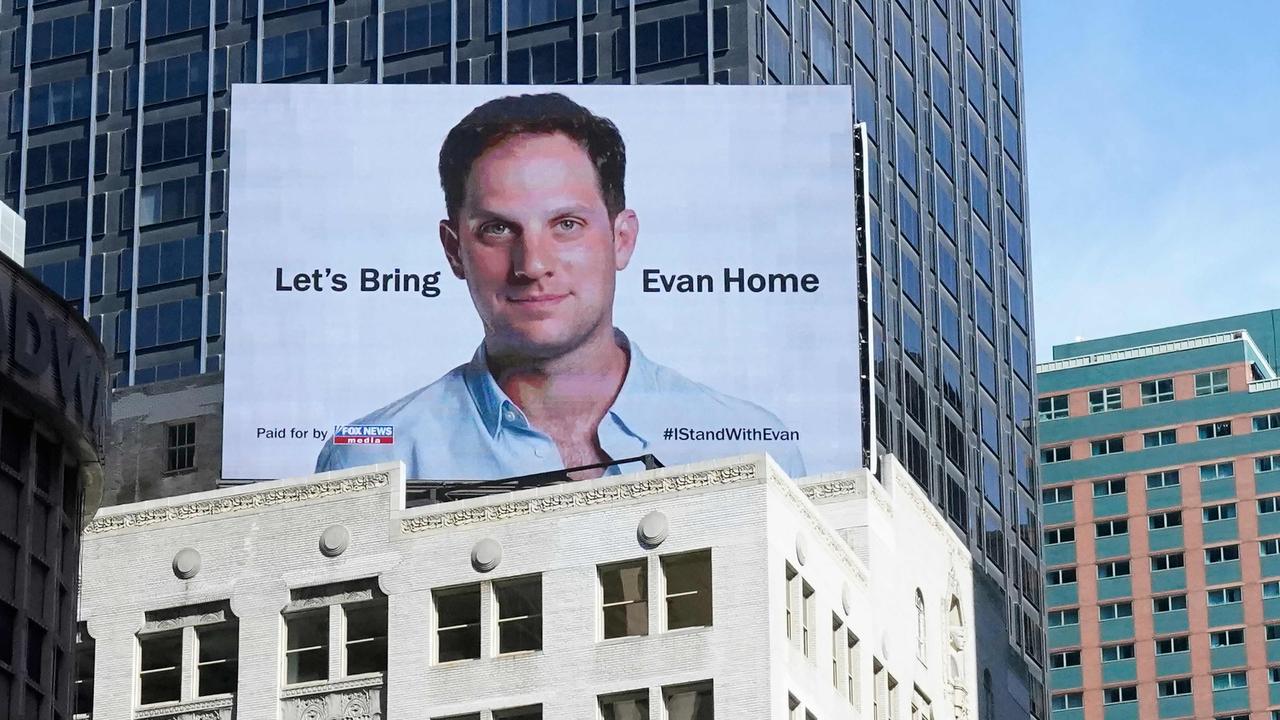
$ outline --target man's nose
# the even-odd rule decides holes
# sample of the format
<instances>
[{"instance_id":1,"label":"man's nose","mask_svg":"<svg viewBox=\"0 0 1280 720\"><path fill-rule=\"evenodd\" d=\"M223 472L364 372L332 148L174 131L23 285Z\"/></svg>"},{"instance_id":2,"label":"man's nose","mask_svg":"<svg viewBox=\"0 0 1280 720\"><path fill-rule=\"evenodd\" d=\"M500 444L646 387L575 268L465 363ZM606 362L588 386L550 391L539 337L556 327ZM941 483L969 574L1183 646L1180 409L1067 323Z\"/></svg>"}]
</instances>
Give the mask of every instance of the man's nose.
<instances>
[{"instance_id":1,"label":"man's nose","mask_svg":"<svg viewBox=\"0 0 1280 720\"><path fill-rule=\"evenodd\" d=\"M515 245L511 260L513 275L518 279L534 281L552 273L554 268L554 242L547 232L535 231L524 233Z\"/></svg>"}]
</instances>

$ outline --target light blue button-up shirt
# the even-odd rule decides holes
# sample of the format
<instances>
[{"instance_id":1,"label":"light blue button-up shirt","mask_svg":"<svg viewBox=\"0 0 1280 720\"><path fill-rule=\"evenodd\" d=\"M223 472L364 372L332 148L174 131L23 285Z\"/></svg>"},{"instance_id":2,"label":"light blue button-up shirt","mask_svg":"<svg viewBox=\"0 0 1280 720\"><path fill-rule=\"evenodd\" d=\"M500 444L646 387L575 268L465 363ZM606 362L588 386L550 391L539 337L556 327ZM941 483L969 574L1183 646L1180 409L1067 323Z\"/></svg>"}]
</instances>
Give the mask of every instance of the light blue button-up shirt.
<instances>
[{"instance_id":1,"label":"light blue button-up shirt","mask_svg":"<svg viewBox=\"0 0 1280 720\"><path fill-rule=\"evenodd\" d=\"M394 425L394 443L381 445L335 445L329 440L315 461L318 472L398 460L405 462L409 478L435 480L489 480L563 469L565 465L553 440L534 426L491 376L482 344L471 360L431 383L351 423L355 425ZM804 463L795 441L772 438L787 428L775 415L757 405L713 390L649 359L618 333L630 355L627 375L614 402L597 427L600 446L608 457L616 460L651 454L667 466L767 450L791 477L804 476ZM691 438L702 432L703 439L681 439L681 429ZM616 465L607 474L619 474ZM755 438L741 431L755 431Z\"/></svg>"}]
</instances>

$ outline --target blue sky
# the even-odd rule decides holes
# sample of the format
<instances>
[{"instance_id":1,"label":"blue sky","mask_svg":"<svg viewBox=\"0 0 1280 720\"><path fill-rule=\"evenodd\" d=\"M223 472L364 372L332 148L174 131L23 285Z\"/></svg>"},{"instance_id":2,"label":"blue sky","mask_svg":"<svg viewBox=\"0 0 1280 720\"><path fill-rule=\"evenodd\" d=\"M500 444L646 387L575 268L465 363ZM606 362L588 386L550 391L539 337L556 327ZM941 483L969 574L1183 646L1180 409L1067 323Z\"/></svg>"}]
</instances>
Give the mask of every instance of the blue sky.
<instances>
[{"instance_id":1,"label":"blue sky","mask_svg":"<svg viewBox=\"0 0 1280 720\"><path fill-rule=\"evenodd\" d=\"M1280 1L1237 0L1219 5L1187 0L1023 0L1023 40L1031 239L1038 360L1049 360L1053 344L1280 307L1280 41Z\"/></svg>"}]
</instances>

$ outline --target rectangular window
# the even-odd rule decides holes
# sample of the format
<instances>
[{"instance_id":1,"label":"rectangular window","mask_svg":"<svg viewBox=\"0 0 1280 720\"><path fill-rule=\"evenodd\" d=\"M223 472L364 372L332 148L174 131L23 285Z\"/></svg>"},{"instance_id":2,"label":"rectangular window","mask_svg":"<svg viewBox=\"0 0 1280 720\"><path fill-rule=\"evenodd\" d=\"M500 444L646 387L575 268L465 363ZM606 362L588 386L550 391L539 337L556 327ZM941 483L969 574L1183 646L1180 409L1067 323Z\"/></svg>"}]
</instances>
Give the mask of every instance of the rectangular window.
<instances>
[{"instance_id":1,"label":"rectangular window","mask_svg":"<svg viewBox=\"0 0 1280 720\"><path fill-rule=\"evenodd\" d=\"M1215 648L1232 646L1244 644L1244 628L1234 628L1236 629L1221 630L1210 633L1210 647Z\"/></svg>"},{"instance_id":2,"label":"rectangular window","mask_svg":"<svg viewBox=\"0 0 1280 720\"><path fill-rule=\"evenodd\" d=\"M1268 514L1280 511L1280 496L1270 496L1272 497L1261 498L1257 500L1258 508L1258 514Z\"/></svg>"},{"instance_id":3,"label":"rectangular window","mask_svg":"<svg viewBox=\"0 0 1280 720\"><path fill-rule=\"evenodd\" d=\"M1176 679L1160 681L1157 686L1158 692L1158 697L1169 697L1187 695L1191 694L1191 678L1178 678Z\"/></svg>"},{"instance_id":4,"label":"rectangular window","mask_svg":"<svg viewBox=\"0 0 1280 720\"><path fill-rule=\"evenodd\" d=\"M1280 554L1280 538L1270 538L1270 539L1259 540L1260 552L1260 556L1268 556Z\"/></svg>"},{"instance_id":5,"label":"rectangular window","mask_svg":"<svg viewBox=\"0 0 1280 720\"><path fill-rule=\"evenodd\" d=\"M1184 555L1180 552L1157 555L1151 556L1151 567L1152 571L1159 571L1180 568L1184 567Z\"/></svg>"},{"instance_id":6,"label":"rectangular window","mask_svg":"<svg viewBox=\"0 0 1280 720\"><path fill-rule=\"evenodd\" d=\"M1217 588L1207 591L1207 606L1218 606L1230 604L1236 604L1242 602L1242 591L1240 586L1235 586L1231 587Z\"/></svg>"},{"instance_id":7,"label":"rectangular window","mask_svg":"<svg viewBox=\"0 0 1280 720\"><path fill-rule=\"evenodd\" d=\"M1226 672L1212 675L1212 686L1214 691L1223 690L1238 689L1247 687L1247 677L1246 672L1242 671Z\"/></svg>"},{"instance_id":8,"label":"rectangular window","mask_svg":"<svg viewBox=\"0 0 1280 720\"><path fill-rule=\"evenodd\" d=\"M1157 613L1177 611L1186 609L1186 595L1172 595L1153 598L1153 612Z\"/></svg>"},{"instance_id":9,"label":"rectangular window","mask_svg":"<svg viewBox=\"0 0 1280 720\"><path fill-rule=\"evenodd\" d=\"M1234 461L1219 463L1199 467L1201 481L1205 482L1214 480L1229 479L1234 477Z\"/></svg>"},{"instance_id":10,"label":"rectangular window","mask_svg":"<svg viewBox=\"0 0 1280 720\"><path fill-rule=\"evenodd\" d=\"M629 692L603 696L598 699L599 709L602 720L650 720L648 690L638 690Z\"/></svg>"},{"instance_id":11,"label":"rectangular window","mask_svg":"<svg viewBox=\"0 0 1280 720\"><path fill-rule=\"evenodd\" d=\"M196 431L194 421L167 426L166 472L181 472L190 470L195 468L195 453L196 449L195 438Z\"/></svg>"},{"instance_id":12,"label":"rectangular window","mask_svg":"<svg viewBox=\"0 0 1280 720\"><path fill-rule=\"evenodd\" d=\"M1267 641L1280 640L1280 624L1273 623L1265 625L1265 637Z\"/></svg>"},{"instance_id":13,"label":"rectangular window","mask_svg":"<svg viewBox=\"0 0 1280 720\"><path fill-rule=\"evenodd\" d=\"M1159 447L1176 444L1177 440L1175 428L1146 432L1143 435L1143 443L1144 449Z\"/></svg>"},{"instance_id":14,"label":"rectangular window","mask_svg":"<svg viewBox=\"0 0 1280 720\"><path fill-rule=\"evenodd\" d=\"M1133 643L1126 643L1101 647L1101 662L1111 662L1135 658L1135 649Z\"/></svg>"},{"instance_id":15,"label":"rectangular window","mask_svg":"<svg viewBox=\"0 0 1280 720\"><path fill-rule=\"evenodd\" d=\"M1116 519L1112 520L1106 520L1095 523L1095 538L1102 538L1128 534L1128 521L1125 519Z\"/></svg>"},{"instance_id":16,"label":"rectangular window","mask_svg":"<svg viewBox=\"0 0 1280 720\"><path fill-rule=\"evenodd\" d=\"M1140 397L1142 405L1153 404L1172 401L1174 398L1172 378L1161 379L1142 382L1140 386Z\"/></svg>"},{"instance_id":17,"label":"rectangular window","mask_svg":"<svg viewBox=\"0 0 1280 720\"><path fill-rule=\"evenodd\" d=\"M1104 688L1104 705L1115 704L1126 702L1135 702L1137 699L1136 686L1130 685L1128 686L1121 686Z\"/></svg>"},{"instance_id":18,"label":"rectangular window","mask_svg":"<svg viewBox=\"0 0 1280 720\"><path fill-rule=\"evenodd\" d=\"M236 692L238 656L238 629L236 625L228 623L221 623L214 625L196 627L197 651L196 696L203 697Z\"/></svg>"},{"instance_id":19,"label":"rectangular window","mask_svg":"<svg viewBox=\"0 0 1280 720\"><path fill-rule=\"evenodd\" d=\"M1280 581L1268 581L1262 583L1262 597L1265 599L1271 599L1280 597Z\"/></svg>"},{"instance_id":20,"label":"rectangular window","mask_svg":"<svg viewBox=\"0 0 1280 720\"><path fill-rule=\"evenodd\" d=\"M1039 419L1043 421L1053 420L1068 417L1068 395L1059 395L1039 399L1038 403Z\"/></svg>"},{"instance_id":21,"label":"rectangular window","mask_svg":"<svg viewBox=\"0 0 1280 720\"><path fill-rule=\"evenodd\" d=\"M141 688L140 703L144 705L181 700L182 654L182 630L138 636L141 660L140 671Z\"/></svg>"},{"instance_id":22,"label":"rectangular window","mask_svg":"<svg viewBox=\"0 0 1280 720\"><path fill-rule=\"evenodd\" d=\"M1090 391L1088 395L1088 400L1089 412L1093 414L1121 409L1121 390L1118 386Z\"/></svg>"},{"instance_id":23,"label":"rectangular window","mask_svg":"<svg viewBox=\"0 0 1280 720\"><path fill-rule=\"evenodd\" d=\"M1194 380L1195 394L1197 397L1228 392L1228 377L1227 370L1223 369L1195 374Z\"/></svg>"},{"instance_id":24,"label":"rectangular window","mask_svg":"<svg viewBox=\"0 0 1280 720\"><path fill-rule=\"evenodd\" d=\"M1071 651L1057 652L1049 654L1049 661L1050 667L1056 669L1070 667L1079 667L1081 658L1079 649Z\"/></svg>"},{"instance_id":25,"label":"rectangular window","mask_svg":"<svg viewBox=\"0 0 1280 720\"><path fill-rule=\"evenodd\" d=\"M1074 542L1075 538L1075 532L1074 527L1067 527L1048 529L1044 531L1044 545L1053 545Z\"/></svg>"},{"instance_id":26,"label":"rectangular window","mask_svg":"<svg viewBox=\"0 0 1280 720\"><path fill-rule=\"evenodd\" d=\"M1042 449L1040 455L1042 464L1050 464L1067 461L1071 459L1071 449L1069 445Z\"/></svg>"},{"instance_id":27,"label":"rectangular window","mask_svg":"<svg viewBox=\"0 0 1280 720\"><path fill-rule=\"evenodd\" d=\"M1073 567L1068 568L1054 569L1046 572L1046 586L1054 586L1073 583L1077 582L1077 570Z\"/></svg>"},{"instance_id":28,"label":"rectangular window","mask_svg":"<svg viewBox=\"0 0 1280 720\"><path fill-rule=\"evenodd\" d=\"M712 683L708 681L694 684L663 688L662 692L666 713L665 720L711 720L714 716L714 696Z\"/></svg>"},{"instance_id":29,"label":"rectangular window","mask_svg":"<svg viewBox=\"0 0 1280 720\"><path fill-rule=\"evenodd\" d=\"M1104 497L1126 493L1126 483L1124 478L1114 478L1105 480L1097 481L1093 482L1093 497Z\"/></svg>"},{"instance_id":30,"label":"rectangular window","mask_svg":"<svg viewBox=\"0 0 1280 720\"><path fill-rule=\"evenodd\" d=\"M1203 522L1211 522L1236 518L1236 508L1234 503L1226 503L1213 506L1208 506L1203 509Z\"/></svg>"},{"instance_id":31,"label":"rectangular window","mask_svg":"<svg viewBox=\"0 0 1280 720\"><path fill-rule=\"evenodd\" d=\"M1185 635L1163 638L1157 638L1154 642L1156 655L1164 655L1189 652L1189 637Z\"/></svg>"},{"instance_id":32,"label":"rectangular window","mask_svg":"<svg viewBox=\"0 0 1280 720\"><path fill-rule=\"evenodd\" d=\"M1083 709L1083 696L1081 692L1067 692L1069 693L1056 694L1052 696L1051 705L1051 709L1054 711L1076 709Z\"/></svg>"},{"instance_id":33,"label":"rectangular window","mask_svg":"<svg viewBox=\"0 0 1280 720\"><path fill-rule=\"evenodd\" d=\"M858 685L860 673L859 640L852 632L847 632L844 645L846 653L845 671L846 675L845 682L846 697L851 705L858 705Z\"/></svg>"},{"instance_id":34,"label":"rectangular window","mask_svg":"<svg viewBox=\"0 0 1280 720\"><path fill-rule=\"evenodd\" d=\"M433 596L436 616L437 662L443 663L467 659L481 658L481 585L475 584L462 587L434 591Z\"/></svg>"},{"instance_id":35,"label":"rectangular window","mask_svg":"<svg viewBox=\"0 0 1280 720\"><path fill-rule=\"evenodd\" d=\"M1148 517L1148 523L1149 529L1154 530L1172 527L1180 527L1182 523L1181 511L1168 511L1160 513L1154 514Z\"/></svg>"},{"instance_id":36,"label":"rectangular window","mask_svg":"<svg viewBox=\"0 0 1280 720\"><path fill-rule=\"evenodd\" d=\"M710 549L661 558L665 584L667 629L672 630L690 627L712 627L712 563Z\"/></svg>"},{"instance_id":37,"label":"rectangular window","mask_svg":"<svg viewBox=\"0 0 1280 720\"><path fill-rule=\"evenodd\" d=\"M801 581L801 617L800 636L802 651L806 657L811 656L813 652L813 639L815 604L815 591L808 583Z\"/></svg>"},{"instance_id":38,"label":"rectangular window","mask_svg":"<svg viewBox=\"0 0 1280 720\"><path fill-rule=\"evenodd\" d=\"M1270 471L1280 470L1280 455L1265 456L1254 458L1255 470L1256 473L1272 472Z\"/></svg>"},{"instance_id":39,"label":"rectangular window","mask_svg":"<svg viewBox=\"0 0 1280 720\"><path fill-rule=\"evenodd\" d=\"M599 580L602 591L602 626L604 639L648 635L647 566L647 561L643 560L604 566L599 569Z\"/></svg>"},{"instance_id":40,"label":"rectangular window","mask_svg":"<svg viewBox=\"0 0 1280 720\"><path fill-rule=\"evenodd\" d=\"M497 605L498 641L498 654L540 650L542 646L542 583L540 575L494 582L493 587L495 600Z\"/></svg>"},{"instance_id":41,"label":"rectangular window","mask_svg":"<svg viewBox=\"0 0 1280 720\"><path fill-rule=\"evenodd\" d=\"M328 680L329 640L329 609L325 607L319 609L287 614L285 618L286 640L286 684L294 684L324 680Z\"/></svg>"},{"instance_id":42,"label":"rectangular window","mask_svg":"<svg viewBox=\"0 0 1280 720\"><path fill-rule=\"evenodd\" d=\"M1206 440L1229 436L1232 434L1232 427L1230 421L1219 421L1197 425L1198 440Z\"/></svg>"},{"instance_id":43,"label":"rectangular window","mask_svg":"<svg viewBox=\"0 0 1280 720\"><path fill-rule=\"evenodd\" d=\"M1264 432L1269 430L1280 429L1280 412L1274 412L1264 415L1252 417L1252 426L1254 432Z\"/></svg>"},{"instance_id":44,"label":"rectangular window","mask_svg":"<svg viewBox=\"0 0 1280 720\"><path fill-rule=\"evenodd\" d=\"M1206 564L1214 564L1239 560L1239 546L1234 544L1208 548L1204 551Z\"/></svg>"},{"instance_id":45,"label":"rectangular window","mask_svg":"<svg viewBox=\"0 0 1280 720\"><path fill-rule=\"evenodd\" d=\"M1097 577L1101 579L1129 576L1131 572L1129 560L1114 561L1101 563L1097 566Z\"/></svg>"},{"instance_id":46,"label":"rectangular window","mask_svg":"<svg viewBox=\"0 0 1280 720\"><path fill-rule=\"evenodd\" d=\"M1052 504L1072 501L1072 486L1055 487L1047 488L1042 491L1042 498L1043 504Z\"/></svg>"},{"instance_id":47,"label":"rectangular window","mask_svg":"<svg viewBox=\"0 0 1280 720\"><path fill-rule=\"evenodd\" d=\"M1180 477L1177 469L1153 473L1146 474L1146 485L1148 490L1169 487L1175 487L1180 485Z\"/></svg>"},{"instance_id":48,"label":"rectangular window","mask_svg":"<svg viewBox=\"0 0 1280 720\"><path fill-rule=\"evenodd\" d=\"M1067 609L1061 610L1049 611L1047 615L1047 623L1048 627L1059 627L1077 625L1079 621L1079 613L1078 609Z\"/></svg>"},{"instance_id":49,"label":"rectangular window","mask_svg":"<svg viewBox=\"0 0 1280 720\"><path fill-rule=\"evenodd\" d=\"M345 676L385 672L387 668L387 606L385 601L376 601L342 606L345 633L343 666Z\"/></svg>"},{"instance_id":50,"label":"rectangular window","mask_svg":"<svg viewBox=\"0 0 1280 720\"><path fill-rule=\"evenodd\" d=\"M1123 452L1124 448L1123 443L1123 437L1113 437L1092 441L1091 444L1091 452L1092 456L1101 456Z\"/></svg>"}]
</instances>

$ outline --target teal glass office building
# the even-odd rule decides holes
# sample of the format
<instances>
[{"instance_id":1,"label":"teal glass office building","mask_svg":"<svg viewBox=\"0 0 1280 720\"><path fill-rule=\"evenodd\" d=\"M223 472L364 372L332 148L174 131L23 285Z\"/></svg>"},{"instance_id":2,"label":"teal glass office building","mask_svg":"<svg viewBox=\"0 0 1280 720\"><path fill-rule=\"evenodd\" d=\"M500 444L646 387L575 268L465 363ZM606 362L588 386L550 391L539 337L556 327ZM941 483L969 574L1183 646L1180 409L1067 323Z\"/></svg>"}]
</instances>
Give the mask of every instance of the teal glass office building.
<instances>
[{"instance_id":1,"label":"teal glass office building","mask_svg":"<svg viewBox=\"0 0 1280 720\"><path fill-rule=\"evenodd\" d=\"M1204 718L1243 720L1280 717L1280 375L1280 310L1274 310L1056 347L1053 360L1039 365L1039 407L1051 703L1053 720Z\"/></svg>"},{"instance_id":2,"label":"teal glass office building","mask_svg":"<svg viewBox=\"0 0 1280 720\"><path fill-rule=\"evenodd\" d=\"M1036 471L1030 257L1027 241L1020 17L1016 0L262 0L0 0L0 106L8 113L0 145L0 196L27 219L27 267L82 312L107 346L117 388L218 374L224 359L223 304L227 217L228 122L234 82L375 83L847 84L853 87L853 116L870 129L871 279L863 300L871 307L876 450L900 457L973 551L978 572L979 704L986 718L1044 717L1044 642ZM197 425L198 443L217 433ZM206 465L216 454L196 450Z\"/></svg>"}]
</instances>

